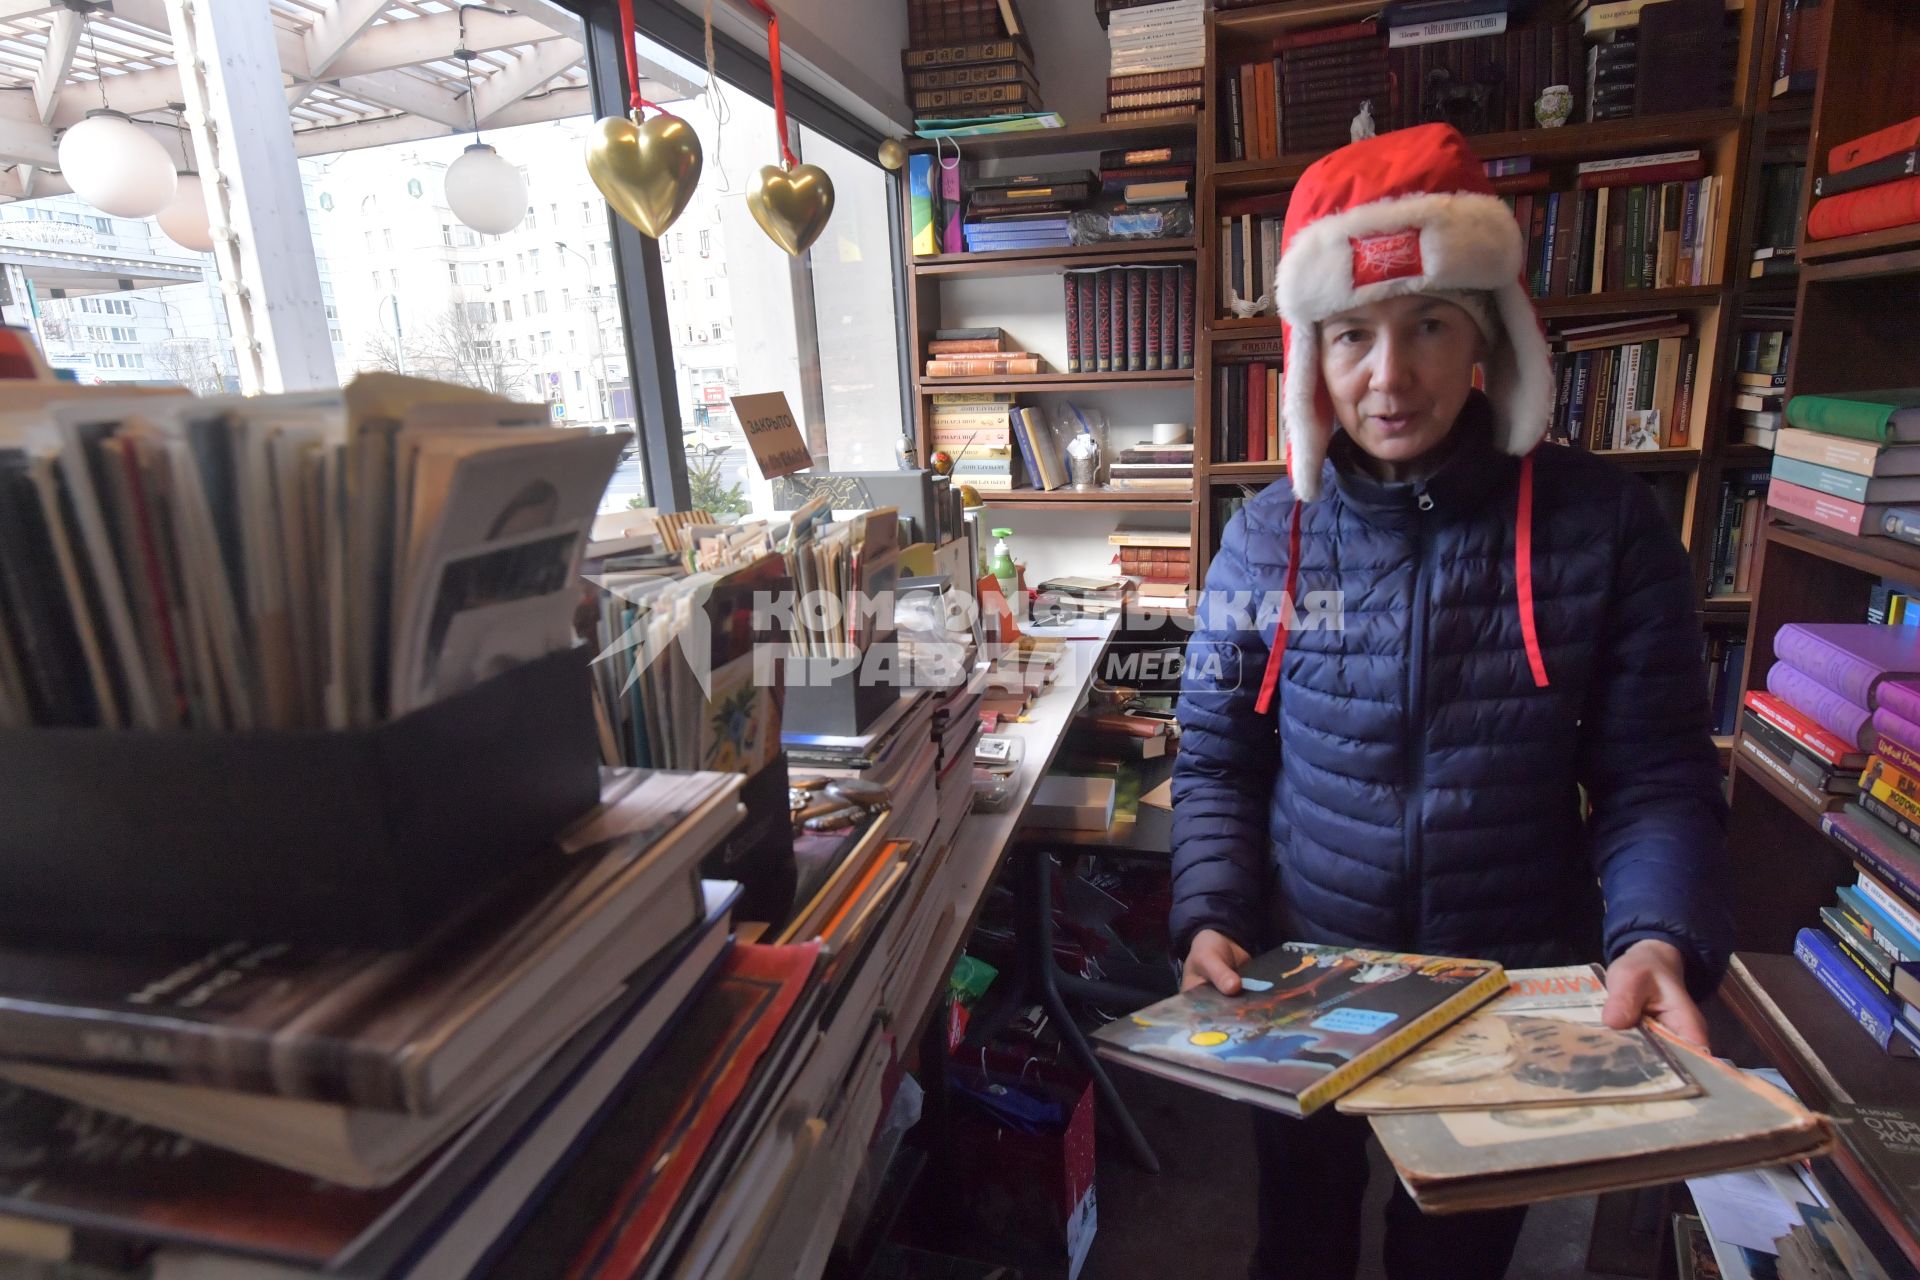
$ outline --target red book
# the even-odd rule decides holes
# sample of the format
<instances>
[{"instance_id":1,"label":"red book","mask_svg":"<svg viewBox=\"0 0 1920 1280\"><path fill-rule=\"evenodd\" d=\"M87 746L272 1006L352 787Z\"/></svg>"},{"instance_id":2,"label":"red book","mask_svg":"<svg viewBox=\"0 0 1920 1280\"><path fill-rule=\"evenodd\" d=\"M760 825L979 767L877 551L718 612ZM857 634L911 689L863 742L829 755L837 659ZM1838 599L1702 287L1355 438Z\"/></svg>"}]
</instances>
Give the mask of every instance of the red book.
<instances>
[{"instance_id":1,"label":"red book","mask_svg":"<svg viewBox=\"0 0 1920 1280\"><path fill-rule=\"evenodd\" d=\"M1744 695L1744 705L1762 720L1786 734L1807 751L1826 763L1840 769L1857 769L1864 766L1867 756L1853 744L1841 739L1772 693L1752 689Z\"/></svg>"},{"instance_id":2,"label":"red book","mask_svg":"<svg viewBox=\"0 0 1920 1280\"><path fill-rule=\"evenodd\" d=\"M1920 221L1920 175L1820 199L1814 203L1808 214L1806 234L1810 239L1822 239L1900 226Z\"/></svg>"},{"instance_id":3,"label":"red book","mask_svg":"<svg viewBox=\"0 0 1920 1280\"><path fill-rule=\"evenodd\" d=\"M1154 372L1160 369L1162 272L1155 268L1145 269L1143 322L1144 332L1143 368Z\"/></svg>"},{"instance_id":4,"label":"red book","mask_svg":"<svg viewBox=\"0 0 1920 1280\"><path fill-rule=\"evenodd\" d=\"M1070 272L1062 275L1065 295L1065 323L1068 352L1068 373L1078 373L1088 371L1084 364L1080 338L1080 318L1078 310L1077 274Z\"/></svg>"},{"instance_id":5,"label":"red book","mask_svg":"<svg viewBox=\"0 0 1920 1280\"><path fill-rule=\"evenodd\" d=\"M1828 173L1836 173L1920 146L1920 115L1840 144L1829 151Z\"/></svg>"},{"instance_id":6,"label":"red book","mask_svg":"<svg viewBox=\"0 0 1920 1280\"><path fill-rule=\"evenodd\" d=\"M1107 372L1113 369L1111 338L1112 282L1112 271L1102 270L1094 274L1094 295L1095 319L1094 332L1095 350L1094 371Z\"/></svg>"},{"instance_id":7,"label":"red book","mask_svg":"<svg viewBox=\"0 0 1920 1280\"><path fill-rule=\"evenodd\" d=\"M1369 40L1378 37L1378 26L1373 19L1323 28L1294 31L1275 38L1271 45L1272 52L1279 55L1282 51L1357 40Z\"/></svg>"},{"instance_id":8,"label":"red book","mask_svg":"<svg viewBox=\"0 0 1920 1280\"><path fill-rule=\"evenodd\" d=\"M818 958L818 944L792 946L734 945L712 987L688 1010L637 1090L659 1100L652 1118L658 1122L637 1136L632 1174L567 1272L569 1278L636 1275L649 1258L702 1160L806 986Z\"/></svg>"},{"instance_id":9,"label":"red book","mask_svg":"<svg viewBox=\"0 0 1920 1280\"><path fill-rule=\"evenodd\" d=\"M1654 184L1669 181L1689 181L1705 176L1706 170L1704 158L1626 169L1616 169L1580 174L1576 184L1583 189Z\"/></svg>"},{"instance_id":10,"label":"red book","mask_svg":"<svg viewBox=\"0 0 1920 1280\"><path fill-rule=\"evenodd\" d=\"M1496 194L1515 194L1545 191L1551 187L1553 176L1550 170L1542 169L1522 173L1501 175L1489 178L1489 183ZM1519 215L1516 208L1516 220Z\"/></svg>"},{"instance_id":11,"label":"red book","mask_svg":"<svg viewBox=\"0 0 1920 1280\"><path fill-rule=\"evenodd\" d=\"M1806 488L1774 477L1769 483L1768 504L1773 508L1853 536L1860 536L1868 523L1868 509L1861 504Z\"/></svg>"},{"instance_id":12,"label":"red book","mask_svg":"<svg viewBox=\"0 0 1920 1280\"><path fill-rule=\"evenodd\" d=\"M1256 362L1248 366L1247 387L1247 421L1251 429L1247 433L1247 461L1265 461L1265 426L1266 418L1265 397L1266 381L1264 364Z\"/></svg>"}]
</instances>

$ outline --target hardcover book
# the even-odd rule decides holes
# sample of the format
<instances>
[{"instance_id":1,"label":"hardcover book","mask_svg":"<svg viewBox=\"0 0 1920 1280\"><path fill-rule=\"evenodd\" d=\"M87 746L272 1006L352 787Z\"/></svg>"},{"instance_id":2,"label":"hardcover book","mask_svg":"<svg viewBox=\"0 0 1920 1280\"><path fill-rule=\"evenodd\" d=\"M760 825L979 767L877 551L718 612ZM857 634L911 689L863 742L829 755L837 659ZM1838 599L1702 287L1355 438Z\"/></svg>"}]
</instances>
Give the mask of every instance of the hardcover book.
<instances>
[{"instance_id":1,"label":"hardcover book","mask_svg":"<svg viewBox=\"0 0 1920 1280\"><path fill-rule=\"evenodd\" d=\"M1307 1115L1354 1087L1400 1055L1504 990L1508 984L1502 967L1489 961L1436 957L1289 942L1249 963L1242 973L1243 993L1229 998L1208 985L1170 998L1102 1028L1094 1037L1100 1055L1223 1096L1297 1116Z\"/></svg>"},{"instance_id":2,"label":"hardcover book","mask_svg":"<svg viewBox=\"0 0 1920 1280\"><path fill-rule=\"evenodd\" d=\"M1780 628L1774 640L1774 654L1857 706L1870 709L1877 704L1876 692L1883 681L1920 678L1920 628L1877 626L1866 623L1789 623Z\"/></svg>"},{"instance_id":3,"label":"hardcover book","mask_svg":"<svg viewBox=\"0 0 1920 1280\"><path fill-rule=\"evenodd\" d=\"M1508 991L1378 1073L1336 1104L1341 1112L1355 1114L1526 1106L1570 1106L1697 1096L1700 1090L1679 1068L1658 1037L1641 1027L1616 1031L1600 1018L1607 996L1601 971L1595 965L1510 971Z\"/></svg>"},{"instance_id":4,"label":"hardcover book","mask_svg":"<svg viewBox=\"0 0 1920 1280\"><path fill-rule=\"evenodd\" d=\"M1536 1107L1398 1114L1372 1118L1374 1132L1408 1192L1424 1211L1439 1213L1491 1208L1654 1185L1717 1172L1811 1158L1831 1148L1830 1124L1763 1080L1725 1065L1655 1028L1678 1065L1703 1089L1698 1097L1591 1107Z\"/></svg>"}]
</instances>

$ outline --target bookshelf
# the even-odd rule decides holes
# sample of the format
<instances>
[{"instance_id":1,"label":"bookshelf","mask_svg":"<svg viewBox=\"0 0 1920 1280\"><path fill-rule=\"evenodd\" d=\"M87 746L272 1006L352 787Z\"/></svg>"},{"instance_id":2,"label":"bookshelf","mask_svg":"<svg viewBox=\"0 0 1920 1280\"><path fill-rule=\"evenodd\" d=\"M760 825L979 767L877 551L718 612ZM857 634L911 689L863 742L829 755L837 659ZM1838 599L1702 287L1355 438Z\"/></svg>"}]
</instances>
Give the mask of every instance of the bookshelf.
<instances>
[{"instance_id":1,"label":"bookshelf","mask_svg":"<svg viewBox=\"0 0 1920 1280\"><path fill-rule=\"evenodd\" d=\"M1727 983L1725 1001L1760 1047L1812 1103L1907 1103L1920 1094L1920 1063L1885 1058L1785 951L1854 872L1848 855L1821 831L1819 813L1738 747L1728 777L1737 947L1776 954L1742 956ZM1906 325L1888 318L1909 315L1920 300L1920 226L1801 243L1798 270L1788 281L1743 281L1734 289L1736 305L1760 298L1791 302L1793 343L1786 385L1787 396L1920 384L1920 347ZM1804 226L1813 183L1833 145L1920 113L1920 24L1899 0L1828 0L1811 10L1827 23L1825 59L1811 93L1758 94L1752 156L1800 155L1809 166L1799 195L1799 225ZM1786 623L1863 621L1870 590L1883 578L1920 585L1920 549L1882 536L1852 537L1769 509L1752 569L1744 688L1765 687L1776 632ZM1841 1188L1909 1266L1920 1265L1920 1215L1879 1188L1864 1164L1847 1125L1831 1164ZM1774 46L1783 17L1781 0L1769 0L1764 44ZM1727 450L1722 465L1765 465L1771 458Z\"/></svg>"}]
</instances>

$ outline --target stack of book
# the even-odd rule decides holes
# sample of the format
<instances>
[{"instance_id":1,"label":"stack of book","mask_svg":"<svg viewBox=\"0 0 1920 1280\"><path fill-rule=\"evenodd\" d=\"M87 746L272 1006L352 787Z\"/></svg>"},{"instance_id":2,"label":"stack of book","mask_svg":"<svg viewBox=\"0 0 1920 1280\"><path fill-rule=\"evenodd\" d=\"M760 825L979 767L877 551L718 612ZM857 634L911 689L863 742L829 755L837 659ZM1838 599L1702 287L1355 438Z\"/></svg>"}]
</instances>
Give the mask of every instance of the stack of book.
<instances>
[{"instance_id":1,"label":"stack of book","mask_svg":"<svg viewBox=\"0 0 1920 1280\"><path fill-rule=\"evenodd\" d=\"M1228 161L1276 159L1283 154L1331 149L1349 142L1352 122L1364 103L1371 103L1379 128L1386 129L1392 82L1386 45L1372 20L1333 27L1289 32L1275 38L1265 56L1227 68L1221 87L1221 156Z\"/></svg>"},{"instance_id":2,"label":"stack of book","mask_svg":"<svg viewBox=\"0 0 1920 1280\"><path fill-rule=\"evenodd\" d=\"M1184 265L1091 268L1062 273L1069 372L1081 373L1171 370L1193 368L1195 267Z\"/></svg>"},{"instance_id":3,"label":"stack of book","mask_svg":"<svg viewBox=\"0 0 1920 1280\"><path fill-rule=\"evenodd\" d=\"M1032 50L1015 0L909 0L909 46L903 53L907 93L916 121L974 120L1043 111L1034 68Z\"/></svg>"},{"instance_id":4,"label":"stack of book","mask_svg":"<svg viewBox=\"0 0 1920 1280\"><path fill-rule=\"evenodd\" d=\"M1920 677L1920 628L1859 623L1790 623L1780 628L1773 641L1775 661L1767 672L1767 691L1855 751L1871 751L1875 742L1875 718L1884 691L1896 682Z\"/></svg>"},{"instance_id":5,"label":"stack of book","mask_svg":"<svg viewBox=\"0 0 1920 1280\"><path fill-rule=\"evenodd\" d=\"M1205 0L1166 0L1118 11L1109 17L1110 58L1107 108L1101 116L1104 122L1168 119L1198 114L1203 96L1203 71L1205 60Z\"/></svg>"},{"instance_id":6,"label":"stack of book","mask_svg":"<svg viewBox=\"0 0 1920 1280\"><path fill-rule=\"evenodd\" d=\"M1637 28L1631 25L1588 26L1593 13L1591 8L1582 17L1583 34L1588 38L1586 57L1586 89L1582 119L1596 121L1632 117L1637 92L1639 39Z\"/></svg>"},{"instance_id":7,"label":"stack of book","mask_svg":"<svg viewBox=\"0 0 1920 1280\"><path fill-rule=\"evenodd\" d=\"M1068 617L1083 616L1102 617L1121 612L1131 585L1126 577L1076 575L1062 575L1042 582L1037 587L1036 616L1047 614Z\"/></svg>"},{"instance_id":8,"label":"stack of book","mask_svg":"<svg viewBox=\"0 0 1920 1280\"><path fill-rule=\"evenodd\" d=\"M929 423L932 450L948 454L953 459L952 482L969 485L981 492L1015 489L1022 476L1021 450L1016 446L1010 422L1019 409L1011 394L993 392L943 392L934 394Z\"/></svg>"},{"instance_id":9,"label":"stack of book","mask_svg":"<svg viewBox=\"0 0 1920 1280\"><path fill-rule=\"evenodd\" d=\"M1212 406L1213 462L1276 462L1282 460L1279 401L1281 385L1282 341L1278 338L1246 338L1216 343Z\"/></svg>"},{"instance_id":10,"label":"stack of book","mask_svg":"<svg viewBox=\"0 0 1920 1280\"><path fill-rule=\"evenodd\" d=\"M1783 421L1783 392L1790 349L1790 334L1783 329L1750 329L1741 333L1736 357L1735 392L1733 402L1733 422L1739 426L1741 442L1774 449Z\"/></svg>"},{"instance_id":11,"label":"stack of book","mask_svg":"<svg viewBox=\"0 0 1920 1280\"><path fill-rule=\"evenodd\" d=\"M210 1274L270 1262L299 1274L341 1270L376 1276L466 1274L512 1237L516 1206L534 1201L577 1155L609 1103L628 1093L668 1092L675 1054L667 1031L698 1005L727 961L734 886L694 880L696 864L739 820L737 775L610 771L601 808L557 839L557 848L413 947L399 952L235 942L9 952L0 1005L11 1061L1 1068L0 1123L8 1133L40 1135L0 1177L0 1213L57 1225L64 1255L103 1257L164 1243L160 1274ZM678 1207L671 1187L654 1204L663 1218Z\"/></svg>"},{"instance_id":12,"label":"stack of book","mask_svg":"<svg viewBox=\"0 0 1920 1280\"><path fill-rule=\"evenodd\" d=\"M1730 471L1722 477L1714 548L1709 570L1708 593L1710 597L1740 596L1749 592L1753 558L1758 545L1768 483L1766 472Z\"/></svg>"},{"instance_id":13,"label":"stack of book","mask_svg":"<svg viewBox=\"0 0 1920 1280\"><path fill-rule=\"evenodd\" d=\"M1193 477L1193 447L1192 443L1160 445L1145 442L1120 449L1109 467L1110 484L1115 490L1191 492Z\"/></svg>"},{"instance_id":14,"label":"stack of book","mask_svg":"<svg viewBox=\"0 0 1920 1280\"><path fill-rule=\"evenodd\" d=\"M1220 289L1217 315L1246 317L1273 310L1273 284L1279 261L1288 192L1225 198L1218 202L1219 227L1217 277Z\"/></svg>"},{"instance_id":15,"label":"stack of book","mask_svg":"<svg viewBox=\"0 0 1920 1280\"><path fill-rule=\"evenodd\" d=\"M1723 189L1720 177L1705 174L1702 154L1695 150L1580 162L1576 191L1513 191L1517 183L1501 184L1525 238L1528 286L1534 297L1549 298L1626 290L1711 285L1718 281L1721 237L1716 225ZM1545 180L1545 170L1525 176Z\"/></svg>"},{"instance_id":16,"label":"stack of book","mask_svg":"<svg viewBox=\"0 0 1920 1280\"><path fill-rule=\"evenodd\" d=\"M1622 449L1635 451L1689 446L1699 351L1685 319L1671 313L1592 324L1563 330L1554 335L1552 363L1557 390L1550 438L1595 450Z\"/></svg>"},{"instance_id":17,"label":"stack of book","mask_svg":"<svg viewBox=\"0 0 1920 1280\"><path fill-rule=\"evenodd\" d=\"M1731 102L1741 5L1704 0L1585 0L1574 7L1588 47L1588 119L1595 121L1710 108Z\"/></svg>"},{"instance_id":18,"label":"stack of book","mask_svg":"<svg viewBox=\"0 0 1920 1280\"><path fill-rule=\"evenodd\" d=\"M1195 151L1192 143L1108 150L1100 153L1101 198L1108 201L1117 200L1127 204L1160 203L1187 198L1195 175Z\"/></svg>"},{"instance_id":19,"label":"stack of book","mask_svg":"<svg viewBox=\"0 0 1920 1280\"><path fill-rule=\"evenodd\" d=\"M1790 427L1779 432L1769 500L1770 506L1854 536L1899 532L1918 521L1912 508L1895 505L1920 500L1920 450L1905 446L1920 444L1920 392L1897 391L1836 396L1796 396L1787 403L1786 416Z\"/></svg>"},{"instance_id":20,"label":"stack of book","mask_svg":"<svg viewBox=\"0 0 1920 1280\"><path fill-rule=\"evenodd\" d=\"M1854 884L1838 888L1835 903L1820 910L1821 928L1802 929L1794 946L1797 957L1883 1051L1894 1057L1920 1058L1920 843L1920 749L1920 727L1900 716L1905 726L1896 734L1882 730L1857 799L1822 817L1822 829L1851 854L1857 870Z\"/></svg>"},{"instance_id":21,"label":"stack of book","mask_svg":"<svg viewBox=\"0 0 1920 1280\"><path fill-rule=\"evenodd\" d=\"M966 213L962 227L965 251L1024 250L1070 245L1068 212L1089 199L1095 190L1092 172L1079 169L979 179L967 184Z\"/></svg>"},{"instance_id":22,"label":"stack of book","mask_svg":"<svg viewBox=\"0 0 1920 1280\"><path fill-rule=\"evenodd\" d=\"M1806 166L1804 162L1780 162L1763 165L1761 173L1761 202L1756 224L1752 261L1749 270L1750 278L1763 279L1791 276L1797 267L1798 215L1801 190L1805 180Z\"/></svg>"},{"instance_id":23,"label":"stack of book","mask_svg":"<svg viewBox=\"0 0 1920 1280\"><path fill-rule=\"evenodd\" d=\"M1005 333L997 327L937 329L927 345L928 355L925 372L927 377L970 377L1037 373L1043 371L1044 360L1032 352L1008 349Z\"/></svg>"},{"instance_id":24,"label":"stack of book","mask_svg":"<svg viewBox=\"0 0 1920 1280\"><path fill-rule=\"evenodd\" d=\"M972 805L972 761L981 731L978 711L983 697L983 683L971 678L949 690L936 702L933 719L933 731L937 745L935 788L938 812L930 848L943 849L949 846Z\"/></svg>"},{"instance_id":25,"label":"stack of book","mask_svg":"<svg viewBox=\"0 0 1920 1280\"><path fill-rule=\"evenodd\" d=\"M1806 233L1809 239L1823 239L1920 223L1920 115L1836 146L1828 152L1826 173L1815 179L1814 199L1808 211Z\"/></svg>"},{"instance_id":26,"label":"stack of book","mask_svg":"<svg viewBox=\"0 0 1920 1280\"><path fill-rule=\"evenodd\" d=\"M1109 543L1116 548L1114 562L1120 573L1133 581L1135 598L1144 605L1174 608L1184 608L1191 583L1191 531L1181 529L1132 528L1123 526L1109 535Z\"/></svg>"},{"instance_id":27,"label":"stack of book","mask_svg":"<svg viewBox=\"0 0 1920 1280\"><path fill-rule=\"evenodd\" d=\"M1841 738L1791 703L1771 693L1753 689L1744 695L1739 721L1739 750L1757 762L1813 811L1828 812L1859 793L1859 775L1868 757L1858 742Z\"/></svg>"}]
</instances>

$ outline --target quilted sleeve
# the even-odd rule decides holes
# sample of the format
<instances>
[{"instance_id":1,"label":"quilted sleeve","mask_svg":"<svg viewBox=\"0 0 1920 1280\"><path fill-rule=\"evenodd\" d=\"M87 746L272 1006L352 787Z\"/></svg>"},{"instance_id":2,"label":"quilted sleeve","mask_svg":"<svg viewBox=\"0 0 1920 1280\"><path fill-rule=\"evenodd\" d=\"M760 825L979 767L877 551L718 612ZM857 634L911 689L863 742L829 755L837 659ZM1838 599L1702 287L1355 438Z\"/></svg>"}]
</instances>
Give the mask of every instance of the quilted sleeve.
<instances>
[{"instance_id":1,"label":"quilted sleeve","mask_svg":"<svg viewBox=\"0 0 1920 1280\"><path fill-rule=\"evenodd\" d=\"M1256 715L1254 708L1269 649L1260 624L1259 588L1246 556L1248 530L1244 511L1229 523L1208 572L1195 631L1189 640L1177 713L1182 733L1172 781L1172 936L1176 955L1184 955L1193 936L1204 928L1215 928L1252 952L1259 946L1269 872L1268 818L1279 762L1275 715Z\"/></svg>"},{"instance_id":2,"label":"quilted sleeve","mask_svg":"<svg viewBox=\"0 0 1920 1280\"><path fill-rule=\"evenodd\" d=\"M1645 486L1635 478L1624 487L1614 587L1600 659L1583 717L1579 765L1591 808L1589 823L1593 859L1605 900L1604 941L1608 961L1634 942L1652 937L1672 942L1687 956L1688 984L1699 995L1711 989L1726 966L1732 931L1721 768L1711 738L1710 709L1690 563Z\"/></svg>"}]
</instances>

